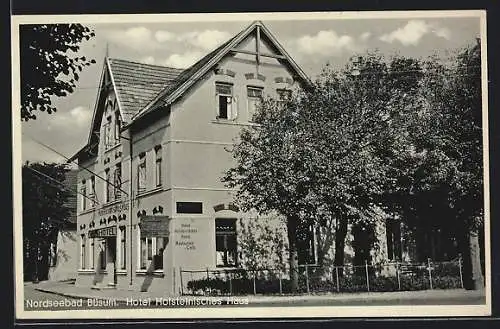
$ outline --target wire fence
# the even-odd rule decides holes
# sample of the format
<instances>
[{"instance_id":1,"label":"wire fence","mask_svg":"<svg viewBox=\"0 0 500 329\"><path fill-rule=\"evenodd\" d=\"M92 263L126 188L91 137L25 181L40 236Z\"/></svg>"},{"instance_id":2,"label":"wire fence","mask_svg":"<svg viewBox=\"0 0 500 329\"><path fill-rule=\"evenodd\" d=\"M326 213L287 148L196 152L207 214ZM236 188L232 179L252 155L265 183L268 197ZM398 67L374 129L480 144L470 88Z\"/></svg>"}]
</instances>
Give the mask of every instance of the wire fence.
<instances>
[{"instance_id":1,"label":"wire fence","mask_svg":"<svg viewBox=\"0 0 500 329\"><path fill-rule=\"evenodd\" d=\"M444 262L434 262L430 260L424 263L414 263L392 262L384 264L374 264L334 266L300 265L297 270L298 286L296 293L303 294L328 293L404 291L435 289L448 289L463 288L462 259L460 258ZM241 268L190 270L180 269L180 291L182 295L226 295L273 294L292 294L292 282L289 268L283 266L279 268L245 269Z\"/></svg>"}]
</instances>

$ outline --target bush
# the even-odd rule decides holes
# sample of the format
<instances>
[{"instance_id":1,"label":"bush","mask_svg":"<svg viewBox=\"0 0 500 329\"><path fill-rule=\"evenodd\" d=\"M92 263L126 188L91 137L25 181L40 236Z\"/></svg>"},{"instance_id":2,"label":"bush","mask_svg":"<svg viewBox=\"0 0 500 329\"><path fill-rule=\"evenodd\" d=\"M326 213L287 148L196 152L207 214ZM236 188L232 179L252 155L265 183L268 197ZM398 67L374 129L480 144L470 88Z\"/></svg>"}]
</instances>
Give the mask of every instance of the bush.
<instances>
[{"instance_id":1,"label":"bush","mask_svg":"<svg viewBox=\"0 0 500 329\"><path fill-rule=\"evenodd\" d=\"M187 288L193 292L200 291L207 293L218 295L224 295L228 294L237 295L246 295L254 293L253 278L233 278L230 283L228 278L214 278L188 281ZM401 291L413 291L430 289L429 278L423 275L402 275L400 278ZM345 292L349 293L358 292L367 292L366 276L344 276L339 278L340 292ZM386 292L399 291L398 282L397 277L384 277L370 277L369 286L371 292ZM256 292L259 294L276 294L280 292L280 281L276 279L267 279L258 278L255 280ZM460 278L455 276L445 276L441 277L433 277L433 289L448 289L461 288ZM329 280L311 279L309 282L309 292L337 292L336 282ZM282 287L282 292L286 294L291 293L291 282L288 278L281 281ZM307 293L307 281L302 275L299 279L299 293Z\"/></svg>"}]
</instances>

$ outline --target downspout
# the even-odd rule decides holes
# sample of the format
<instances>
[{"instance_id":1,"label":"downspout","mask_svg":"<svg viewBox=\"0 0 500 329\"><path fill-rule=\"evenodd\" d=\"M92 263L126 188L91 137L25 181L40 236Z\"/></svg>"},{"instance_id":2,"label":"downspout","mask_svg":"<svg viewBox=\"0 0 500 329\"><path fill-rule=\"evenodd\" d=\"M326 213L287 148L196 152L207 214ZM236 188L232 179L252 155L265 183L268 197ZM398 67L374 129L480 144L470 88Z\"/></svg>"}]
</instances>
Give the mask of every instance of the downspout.
<instances>
[{"instance_id":1,"label":"downspout","mask_svg":"<svg viewBox=\"0 0 500 329\"><path fill-rule=\"evenodd\" d=\"M129 144L129 157L130 161L129 170L129 221L130 233L129 237L130 245L130 280L129 284L132 285L133 283L133 239L134 241L133 235L132 218L133 214L132 210L133 204L133 168L132 139L131 126L128 130L129 132L128 140Z\"/></svg>"}]
</instances>

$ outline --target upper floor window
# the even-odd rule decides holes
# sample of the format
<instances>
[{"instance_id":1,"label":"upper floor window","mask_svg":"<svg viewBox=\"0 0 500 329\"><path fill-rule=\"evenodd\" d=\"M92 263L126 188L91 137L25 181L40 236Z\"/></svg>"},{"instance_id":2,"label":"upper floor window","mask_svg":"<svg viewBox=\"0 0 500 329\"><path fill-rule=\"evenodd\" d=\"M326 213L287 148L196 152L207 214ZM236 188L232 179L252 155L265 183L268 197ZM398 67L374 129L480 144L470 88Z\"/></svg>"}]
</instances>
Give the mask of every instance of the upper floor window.
<instances>
[{"instance_id":1,"label":"upper floor window","mask_svg":"<svg viewBox=\"0 0 500 329\"><path fill-rule=\"evenodd\" d=\"M119 144L120 142L120 132L121 124L120 115L119 111L116 111L115 114L114 130L114 134L115 144Z\"/></svg>"},{"instance_id":2,"label":"upper floor window","mask_svg":"<svg viewBox=\"0 0 500 329\"><path fill-rule=\"evenodd\" d=\"M156 159L155 166L155 177L156 185L157 187L162 185L162 149L160 145L157 145L155 148Z\"/></svg>"},{"instance_id":3,"label":"upper floor window","mask_svg":"<svg viewBox=\"0 0 500 329\"><path fill-rule=\"evenodd\" d=\"M146 157L145 153L141 153L139 156L138 171L137 177L138 193L144 192L146 189Z\"/></svg>"},{"instance_id":4,"label":"upper floor window","mask_svg":"<svg viewBox=\"0 0 500 329\"><path fill-rule=\"evenodd\" d=\"M114 198L116 199L120 199L121 197L122 176L122 174L121 163L118 163L115 168L114 175L114 180L113 178L114 184Z\"/></svg>"},{"instance_id":5,"label":"upper floor window","mask_svg":"<svg viewBox=\"0 0 500 329\"><path fill-rule=\"evenodd\" d=\"M258 87L247 87L248 112L248 117L251 122L253 116L256 111L258 106L261 104L262 100L263 93L263 89Z\"/></svg>"},{"instance_id":6,"label":"upper floor window","mask_svg":"<svg viewBox=\"0 0 500 329\"><path fill-rule=\"evenodd\" d=\"M81 209L82 211L86 209L87 207L87 190L86 181L84 180L82 180L80 188L81 204Z\"/></svg>"},{"instance_id":7,"label":"upper floor window","mask_svg":"<svg viewBox=\"0 0 500 329\"><path fill-rule=\"evenodd\" d=\"M104 141L105 145L105 149L109 149L112 145L112 137L111 132L112 124L112 120L111 116L108 116L106 120L106 122L104 126L104 134L105 136Z\"/></svg>"},{"instance_id":8,"label":"upper floor window","mask_svg":"<svg viewBox=\"0 0 500 329\"><path fill-rule=\"evenodd\" d=\"M216 83L217 119L226 119L233 120L237 117L237 113L236 104L234 104L233 91L233 86L229 84Z\"/></svg>"},{"instance_id":9,"label":"upper floor window","mask_svg":"<svg viewBox=\"0 0 500 329\"><path fill-rule=\"evenodd\" d=\"M91 202L92 202L91 207L93 207L96 205L97 201L97 199L95 187L95 176L91 176L90 181L90 188L89 195Z\"/></svg>"},{"instance_id":10,"label":"upper floor window","mask_svg":"<svg viewBox=\"0 0 500 329\"><path fill-rule=\"evenodd\" d=\"M105 170L105 174L104 191L104 195L105 201L103 202L108 202L111 200L110 195L111 197L110 179L110 172L109 168Z\"/></svg>"}]
</instances>

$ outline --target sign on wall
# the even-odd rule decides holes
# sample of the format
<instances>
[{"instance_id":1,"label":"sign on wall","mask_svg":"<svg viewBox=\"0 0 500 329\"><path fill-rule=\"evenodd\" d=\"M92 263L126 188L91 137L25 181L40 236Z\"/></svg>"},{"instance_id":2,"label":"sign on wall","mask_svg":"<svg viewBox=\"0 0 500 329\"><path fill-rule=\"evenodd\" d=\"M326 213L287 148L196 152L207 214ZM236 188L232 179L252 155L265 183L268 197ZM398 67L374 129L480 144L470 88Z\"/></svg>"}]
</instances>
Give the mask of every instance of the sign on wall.
<instances>
[{"instance_id":1,"label":"sign on wall","mask_svg":"<svg viewBox=\"0 0 500 329\"><path fill-rule=\"evenodd\" d=\"M98 229L89 231L89 238L97 238L112 237L116 237L117 233L117 229L116 225L111 227L102 228Z\"/></svg>"},{"instance_id":2,"label":"sign on wall","mask_svg":"<svg viewBox=\"0 0 500 329\"><path fill-rule=\"evenodd\" d=\"M141 237L165 237L169 235L169 222L170 218L167 216L151 216L142 216L140 220L139 227L140 227Z\"/></svg>"}]
</instances>

